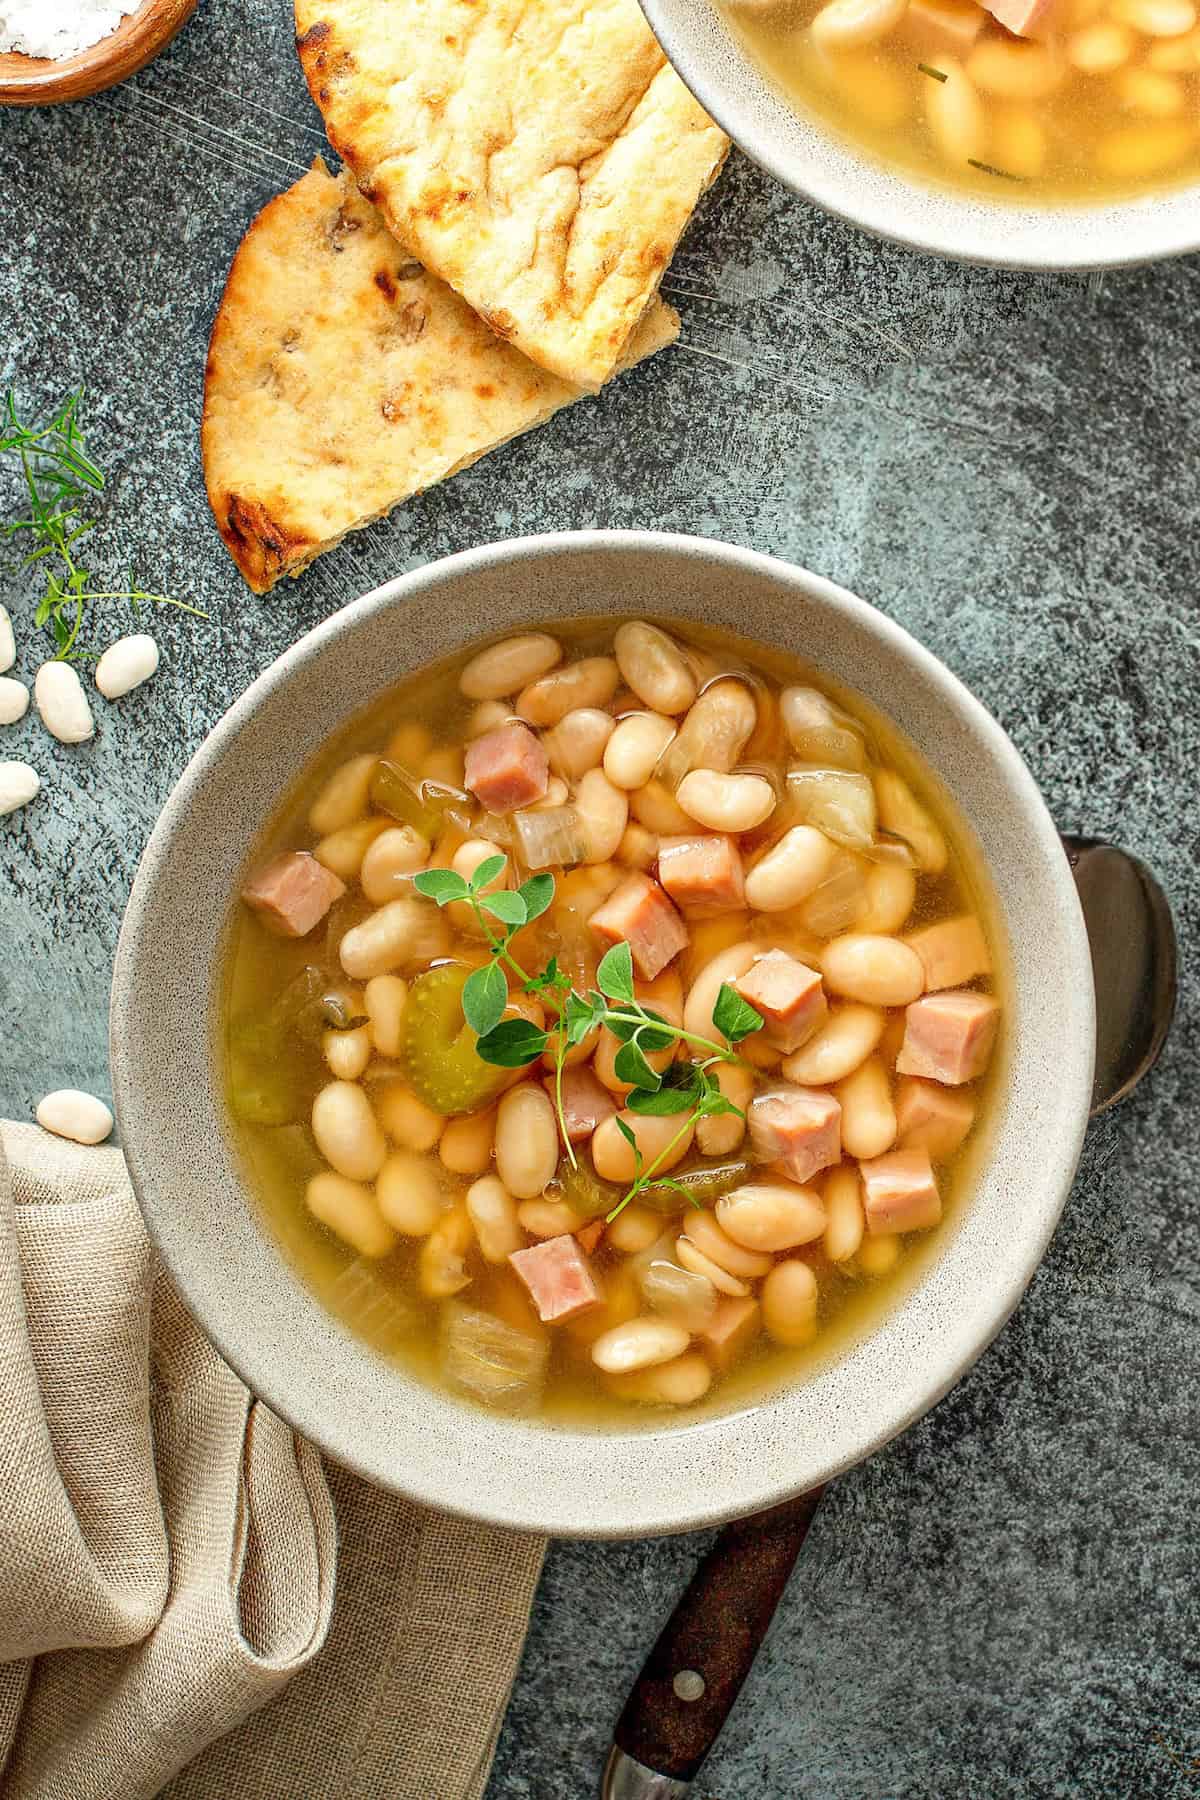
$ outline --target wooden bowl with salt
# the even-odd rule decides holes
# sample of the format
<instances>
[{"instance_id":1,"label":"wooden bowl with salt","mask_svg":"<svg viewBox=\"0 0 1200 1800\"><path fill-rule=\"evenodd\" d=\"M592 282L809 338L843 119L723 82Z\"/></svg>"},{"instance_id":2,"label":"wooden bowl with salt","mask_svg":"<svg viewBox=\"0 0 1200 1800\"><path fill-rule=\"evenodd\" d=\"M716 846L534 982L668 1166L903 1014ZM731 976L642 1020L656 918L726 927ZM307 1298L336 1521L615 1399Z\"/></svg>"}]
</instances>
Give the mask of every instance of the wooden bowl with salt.
<instances>
[{"instance_id":1,"label":"wooden bowl with salt","mask_svg":"<svg viewBox=\"0 0 1200 1800\"><path fill-rule=\"evenodd\" d=\"M0 52L0 105L32 107L82 99L119 83L148 64L176 34L194 10L199 0L143 0L111 33L81 53L60 60L35 58L16 52Z\"/></svg>"}]
</instances>

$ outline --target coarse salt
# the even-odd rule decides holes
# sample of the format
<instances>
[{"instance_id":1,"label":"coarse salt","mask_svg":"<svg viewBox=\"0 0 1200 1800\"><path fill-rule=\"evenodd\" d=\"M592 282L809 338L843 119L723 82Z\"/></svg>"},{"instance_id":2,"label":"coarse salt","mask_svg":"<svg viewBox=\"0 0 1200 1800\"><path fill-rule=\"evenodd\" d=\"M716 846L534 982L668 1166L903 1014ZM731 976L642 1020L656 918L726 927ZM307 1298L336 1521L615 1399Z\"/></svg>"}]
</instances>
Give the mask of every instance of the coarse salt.
<instances>
[{"instance_id":1,"label":"coarse salt","mask_svg":"<svg viewBox=\"0 0 1200 1800\"><path fill-rule=\"evenodd\" d=\"M16 51L32 57L61 60L75 56L110 35L127 15L138 10L143 0L0 0L0 51Z\"/></svg>"}]
</instances>

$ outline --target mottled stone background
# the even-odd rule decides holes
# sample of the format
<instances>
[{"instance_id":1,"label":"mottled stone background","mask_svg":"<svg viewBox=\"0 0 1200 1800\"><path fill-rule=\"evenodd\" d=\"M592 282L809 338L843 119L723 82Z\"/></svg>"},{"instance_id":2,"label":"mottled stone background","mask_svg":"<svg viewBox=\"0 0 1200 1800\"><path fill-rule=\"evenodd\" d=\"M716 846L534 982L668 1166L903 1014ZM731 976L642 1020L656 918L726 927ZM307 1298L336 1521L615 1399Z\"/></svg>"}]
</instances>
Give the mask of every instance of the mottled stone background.
<instances>
[{"instance_id":1,"label":"mottled stone background","mask_svg":"<svg viewBox=\"0 0 1200 1800\"><path fill-rule=\"evenodd\" d=\"M159 616L165 666L152 687L100 712L95 743L65 750L29 721L4 731L0 754L31 758L46 784L37 805L1 824L0 1107L21 1118L52 1085L107 1090L105 1027L111 953L139 851L174 777L228 702L307 626L386 577L473 543L550 527L641 524L721 536L798 560L854 588L912 630L980 694L1018 742L1062 825L1112 836L1150 860L1170 890L1180 930L1184 987L1174 1041L1147 1089L1094 1131L1063 1222L1025 1304L975 1370L930 1417L831 1491L762 1657L697 1791L707 1800L999 1800L1011 1796L1188 1796L1200 1793L1195 1509L1200 1475L1200 1270L1196 1082L1200 1066L1197 841L1200 657L1196 480L1200 426L1197 262L1083 280L1042 281L953 267L875 243L806 207L736 156L687 236L665 286L684 318L681 346L374 528L269 601L247 595L221 549L203 501L196 437L206 336L232 251L251 216L323 143L295 65L286 0L208 0L169 54L132 85L81 107L0 116L0 377L36 413L81 380L111 488L94 566L183 594L209 611L209 623ZM553 1548L497 1758L488 1800L587 1800L628 1682L706 1539ZM1 593L17 619L25 677L40 660L28 580L5 573ZM305 1795L302 1772L281 1773L280 1796Z\"/></svg>"}]
</instances>

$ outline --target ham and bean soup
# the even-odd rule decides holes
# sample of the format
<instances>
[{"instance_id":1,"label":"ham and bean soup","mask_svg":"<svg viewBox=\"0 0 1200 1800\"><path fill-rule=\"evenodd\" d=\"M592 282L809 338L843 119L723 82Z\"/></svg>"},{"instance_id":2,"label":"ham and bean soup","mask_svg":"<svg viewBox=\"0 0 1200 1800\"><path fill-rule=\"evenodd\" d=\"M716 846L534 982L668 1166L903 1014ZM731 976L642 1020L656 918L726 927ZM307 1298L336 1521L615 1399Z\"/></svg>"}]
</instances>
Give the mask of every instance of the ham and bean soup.
<instances>
[{"instance_id":1,"label":"ham and bean soup","mask_svg":"<svg viewBox=\"0 0 1200 1800\"><path fill-rule=\"evenodd\" d=\"M229 1095L273 1229L326 1302L373 1343L456 1393L490 1408L595 1422L745 1395L802 1368L797 1351L834 1344L836 1326L879 1304L892 1272L914 1266L969 1173L966 1140L979 1137L1000 1019L986 901L929 778L893 730L796 660L705 629L588 621L511 637L421 672L348 728L284 807L245 882L234 926L226 1047Z\"/></svg>"},{"instance_id":2,"label":"ham and bean soup","mask_svg":"<svg viewBox=\"0 0 1200 1800\"><path fill-rule=\"evenodd\" d=\"M726 15L757 61L806 111L815 113L881 160L1002 199L1113 198L1200 175L1200 24L1195 0L991 0L988 7L962 0L729 0Z\"/></svg>"}]
</instances>

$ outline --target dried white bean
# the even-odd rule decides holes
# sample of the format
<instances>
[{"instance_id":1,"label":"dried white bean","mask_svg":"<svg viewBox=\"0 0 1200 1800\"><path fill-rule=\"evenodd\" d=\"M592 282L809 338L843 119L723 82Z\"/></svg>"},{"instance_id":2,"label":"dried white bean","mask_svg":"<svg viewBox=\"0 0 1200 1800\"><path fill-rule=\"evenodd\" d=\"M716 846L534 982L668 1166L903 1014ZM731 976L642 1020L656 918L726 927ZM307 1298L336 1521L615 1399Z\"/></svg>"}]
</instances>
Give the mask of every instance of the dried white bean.
<instances>
[{"instance_id":1,"label":"dried white bean","mask_svg":"<svg viewBox=\"0 0 1200 1800\"><path fill-rule=\"evenodd\" d=\"M899 860L872 863L866 872L864 896L855 923L860 933L887 934L897 932L908 919L915 901L916 877L912 868Z\"/></svg>"},{"instance_id":2,"label":"dried white bean","mask_svg":"<svg viewBox=\"0 0 1200 1800\"><path fill-rule=\"evenodd\" d=\"M945 869L949 858L946 840L926 809L916 798L903 778L893 770L881 769L875 774L875 787L880 825L908 843L921 869L932 874L941 874Z\"/></svg>"},{"instance_id":3,"label":"dried white bean","mask_svg":"<svg viewBox=\"0 0 1200 1800\"><path fill-rule=\"evenodd\" d=\"M832 1262L843 1262L856 1254L862 1242L864 1230L864 1216L859 1175L854 1165L844 1164L833 1169L827 1177L822 1195L828 1221L824 1238L825 1253Z\"/></svg>"},{"instance_id":4,"label":"dried white bean","mask_svg":"<svg viewBox=\"0 0 1200 1800\"><path fill-rule=\"evenodd\" d=\"M787 1079L803 1086L822 1086L839 1081L851 1073L875 1048L883 1032L885 1019L880 1009L858 1004L848 1004L831 1010L825 1025L799 1049L784 1060L781 1070Z\"/></svg>"},{"instance_id":5,"label":"dried white bean","mask_svg":"<svg viewBox=\"0 0 1200 1800\"><path fill-rule=\"evenodd\" d=\"M601 1180L627 1184L634 1179L636 1172L634 1151L617 1126L617 1117L621 1118L633 1134L642 1158L643 1168L656 1162L656 1173L667 1173L680 1161L690 1148L694 1132L694 1126L681 1115L656 1117L623 1112L617 1116L604 1120L593 1134L590 1145L594 1169ZM677 1132L682 1132L679 1142L661 1162L657 1161Z\"/></svg>"},{"instance_id":6,"label":"dried white bean","mask_svg":"<svg viewBox=\"0 0 1200 1800\"><path fill-rule=\"evenodd\" d=\"M615 860L628 868L648 870L656 860L659 848L659 839L642 825L634 821L628 823L615 852Z\"/></svg>"},{"instance_id":7,"label":"dried white bean","mask_svg":"<svg viewBox=\"0 0 1200 1800\"><path fill-rule=\"evenodd\" d=\"M870 1006L890 1007L908 1005L924 991L924 969L917 952L894 936L860 933L850 933L829 941L822 954L821 965L826 987L829 991Z\"/></svg>"},{"instance_id":8,"label":"dried white bean","mask_svg":"<svg viewBox=\"0 0 1200 1800\"><path fill-rule=\"evenodd\" d=\"M629 794L629 806L633 817L647 829L658 836L694 834L694 821L680 806L664 783L658 777L653 778Z\"/></svg>"},{"instance_id":9,"label":"dried white bean","mask_svg":"<svg viewBox=\"0 0 1200 1800\"><path fill-rule=\"evenodd\" d=\"M820 1198L814 1189L780 1181L745 1184L721 1197L715 1207L720 1228L736 1243L753 1251L774 1252L791 1248L813 1241L824 1232L827 1220Z\"/></svg>"},{"instance_id":10,"label":"dried white bean","mask_svg":"<svg viewBox=\"0 0 1200 1800\"><path fill-rule=\"evenodd\" d=\"M418 1276L422 1292L431 1299L445 1299L462 1290L471 1280L465 1266L465 1256L471 1244L473 1235L471 1221L465 1207L461 1205L443 1213L423 1243L418 1259Z\"/></svg>"},{"instance_id":11,"label":"dried white bean","mask_svg":"<svg viewBox=\"0 0 1200 1800\"><path fill-rule=\"evenodd\" d=\"M681 649L665 632L643 621L633 621L620 626L614 636L614 651L622 678L644 704L659 713L675 715L686 711L696 698L697 686L695 677Z\"/></svg>"},{"instance_id":12,"label":"dried white bean","mask_svg":"<svg viewBox=\"0 0 1200 1800\"><path fill-rule=\"evenodd\" d=\"M527 722L538 728L552 727L575 708L604 708L616 692L620 677L616 662L610 657L599 656L585 658L552 671L523 689L517 699L515 711Z\"/></svg>"},{"instance_id":13,"label":"dried white bean","mask_svg":"<svg viewBox=\"0 0 1200 1800\"><path fill-rule=\"evenodd\" d=\"M39 1125L45 1130L63 1138L85 1145L97 1145L109 1136L113 1128L113 1113L103 1101L81 1090L63 1089L49 1093L38 1103L35 1116Z\"/></svg>"},{"instance_id":14,"label":"dried white bean","mask_svg":"<svg viewBox=\"0 0 1200 1800\"><path fill-rule=\"evenodd\" d=\"M857 1263L862 1272L874 1276L879 1276L888 1272L899 1261L900 1245L897 1235L866 1236L857 1254Z\"/></svg>"},{"instance_id":15,"label":"dried white bean","mask_svg":"<svg viewBox=\"0 0 1200 1800\"><path fill-rule=\"evenodd\" d=\"M120 698L152 677L159 667L159 651L156 641L146 633L137 633L120 638L102 654L96 666L94 679L98 690L108 699Z\"/></svg>"},{"instance_id":16,"label":"dried white bean","mask_svg":"<svg viewBox=\"0 0 1200 1800\"><path fill-rule=\"evenodd\" d=\"M505 639L478 652L465 666L460 677L460 691L466 698L484 701L498 699L513 695L554 668L562 659L563 651L557 640L545 633L528 633Z\"/></svg>"},{"instance_id":17,"label":"dried white bean","mask_svg":"<svg viewBox=\"0 0 1200 1800\"><path fill-rule=\"evenodd\" d=\"M554 1175L558 1160L557 1126L553 1106L548 1096L540 1087L525 1083L508 1091L499 1101L495 1133L495 1152L497 1171L506 1188L518 1199L531 1199L540 1196Z\"/></svg>"},{"instance_id":18,"label":"dried white bean","mask_svg":"<svg viewBox=\"0 0 1200 1800\"><path fill-rule=\"evenodd\" d=\"M0 724L5 725L16 723L24 716L28 708L30 698L29 691L24 683L14 678L0 677Z\"/></svg>"},{"instance_id":19,"label":"dried white bean","mask_svg":"<svg viewBox=\"0 0 1200 1800\"><path fill-rule=\"evenodd\" d=\"M380 975L367 981L364 991L364 1004L375 1049L384 1057L393 1058L399 1055L403 1018L408 996L407 982L395 975Z\"/></svg>"},{"instance_id":20,"label":"dried white bean","mask_svg":"<svg viewBox=\"0 0 1200 1800\"><path fill-rule=\"evenodd\" d=\"M692 769L704 768L726 773L735 767L757 724L758 710L754 696L743 682L731 678L716 682L700 694L688 712L676 738L663 755L657 773L669 788L675 788Z\"/></svg>"},{"instance_id":21,"label":"dried white bean","mask_svg":"<svg viewBox=\"0 0 1200 1800\"><path fill-rule=\"evenodd\" d=\"M954 166L961 167L973 160L982 160L987 149L988 134L986 113L976 89L960 65L951 57L939 54L938 66L946 78L942 81L928 80L923 87L926 118L932 135L945 160Z\"/></svg>"},{"instance_id":22,"label":"dried white bean","mask_svg":"<svg viewBox=\"0 0 1200 1800\"><path fill-rule=\"evenodd\" d=\"M637 789L649 781L660 759L675 735L675 725L671 719L657 712L629 714L617 724L606 744L603 763L605 773L615 786L624 790Z\"/></svg>"},{"instance_id":23,"label":"dried white bean","mask_svg":"<svg viewBox=\"0 0 1200 1800\"><path fill-rule=\"evenodd\" d=\"M1191 0L1112 0L1111 11L1118 20L1146 36L1156 38L1171 38L1181 36L1194 28L1197 21L1197 9Z\"/></svg>"},{"instance_id":24,"label":"dried white bean","mask_svg":"<svg viewBox=\"0 0 1200 1800\"><path fill-rule=\"evenodd\" d=\"M8 815L30 802L40 789L40 778L31 765L21 761L3 759L0 763L0 816Z\"/></svg>"},{"instance_id":25,"label":"dried white bean","mask_svg":"<svg viewBox=\"0 0 1200 1800\"><path fill-rule=\"evenodd\" d=\"M0 604L0 673L6 672L12 667L16 659L16 649L11 617L6 607Z\"/></svg>"},{"instance_id":26,"label":"dried white bean","mask_svg":"<svg viewBox=\"0 0 1200 1800\"><path fill-rule=\"evenodd\" d=\"M856 722L836 708L820 690L804 687L789 687L780 694L780 712L791 747L803 761L827 768L841 768L851 771L865 771L867 760L862 733ZM865 66L877 66L872 58Z\"/></svg>"},{"instance_id":27,"label":"dried white bean","mask_svg":"<svg viewBox=\"0 0 1200 1800\"><path fill-rule=\"evenodd\" d=\"M986 37L975 45L967 61L966 70L969 79L985 93L1005 99L1030 101L1046 97L1061 84L1065 72L1058 61L1043 44Z\"/></svg>"},{"instance_id":28,"label":"dried white bean","mask_svg":"<svg viewBox=\"0 0 1200 1800\"><path fill-rule=\"evenodd\" d=\"M430 847L426 839L411 826L387 826L369 844L362 858L360 877L363 892L373 905L380 906L410 891L410 876L423 867L428 859Z\"/></svg>"},{"instance_id":29,"label":"dried white bean","mask_svg":"<svg viewBox=\"0 0 1200 1800\"><path fill-rule=\"evenodd\" d=\"M695 769L685 776L678 787L676 796L679 806L694 819L710 830L737 834L754 829L769 817L776 805L776 793L770 782L760 776L749 774L723 773L706 769Z\"/></svg>"},{"instance_id":30,"label":"dried white bean","mask_svg":"<svg viewBox=\"0 0 1200 1800\"><path fill-rule=\"evenodd\" d=\"M414 896L404 896L387 903L345 934L340 943L339 954L343 969L354 979L365 979L391 972L405 964L425 966L447 953L449 941L445 921L432 905Z\"/></svg>"},{"instance_id":31,"label":"dried white bean","mask_svg":"<svg viewBox=\"0 0 1200 1800\"><path fill-rule=\"evenodd\" d=\"M589 864L604 863L614 856L626 828L629 806L626 794L610 782L602 769L595 766L584 774L576 789L575 805L581 824L586 853L582 860Z\"/></svg>"},{"instance_id":32,"label":"dried white bean","mask_svg":"<svg viewBox=\"0 0 1200 1800\"><path fill-rule=\"evenodd\" d=\"M543 741L552 769L569 781L576 781L588 771L600 765L617 724L610 713L599 708L581 707L568 712L553 729L545 733Z\"/></svg>"},{"instance_id":33,"label":"dried white bean","mask_svg":"<svg viewBox=\"0 0 1200 1800\"><path fill-rule=\"evenodd\" d=\"M368 810L370 782L379 758L373 754L363 754L350 759L329 777L311 808L308 817L309 827L320 836L325 836L362 818Z\"/></svg>"},{"instance_id":34,"label":"dried white bean","mask_svg":"<svg viewBox=\"0 0 1200 1800\"><path fill-rule=\"evenodd\" d=\"M353 1181L371 1182L378 1173L387 1153L385 1138L364 1090L357 1083L335 1080L320 1090L313 1101L311 1120L313 1136L319 1151L335 1171Z\"/></svg>"},{"instance_id":35,"label":"dried white bean","mask_svg":"<svg viewBox=\"0 0 1200 1800\"><path fill-rule=\"evenodd\" d=\"M523 1200L517 1209L517 1218L524 1231L537 1238L544 1239L568 1234L577 1229L583 1221L565 1202L538 1198Z\"/></svg>"},{"instance_id":36,"label":"dried white bean","mask_svg":"<svg viewBox=\"0 0 1200 1800\"><path fill-rule=\"evenodd\" d=\"M43 724L52 735L63 743L73 744L89 740L94 734L94 720L78 674L72 665L62 661L48 661L40 667L35 677L34 696Z\"/></svg>"},{"instance_id":37,"label":"dried white bean","mask_svg":"<svg viewBox=\"0 0 1200 1800\"><path fill-rule=\"evenodd\" d=\"M1066 57L1071 64L1085 74L1100 75L1114 72L1130 59L1137 46L1136 36L1125 26L1109 19L1100 19L1086 25L1071 35L1066 41Z\"/></svg>"},{"instance_id":38,"label":"dried white bean","mask_svg":"<svg viewBox=\"0 0 1200 1800\"><path fill-rule=\"evenodd\" d=\"M851 49L874 43L886 36L898 25L907 8L907 0L829 0L813 18L810 29L814 43L824 51L834 52Z\"/></svg>"},{"instance_id":39,"label":"dried white bean","mask_svg":"<svg viewBox=\"0 0 1200 1800\"><path fill-rule=\"evenodd\" d=\"M435 1169L423 1154L399 1149L387 1156L378 1173L375 1190L378 1207L385 1220L401 1234L414 1237L425 1237L433 1228L445 1210L445 1200Z\"/></svg>"},{"instance_id":40,"label":"dried white bean","mask_svg":"<svg viewBox=\"0 0 1200 1800\"><path fill-rule=\"evenodd\" d=\"M778 1344L790 1347L804 1345L815 1336L817 1325L818 1285L813 1271L807 1263L792 1259L777 1263L764 1281L760 1296L764 1328Z\"/></svg>"},{"instance_id":41,"label":"dried white bean","mask_svg":"<svg viewBox=\"0 0 1200 1800\"><path fill-rule=\"evenodd\" d=\"M512 709L498 700L487 700L479 703L473 710L468 721L466 732L467 740L472 740L504 725L513 719Z\"/></svg>"},{"instance_id":42,"label":"dried white bean","mask_svg":"<svg viewBox=\"0 0 1200 1800\"><path fill-rule=\"evenodd\" d=\"M455 1174L478 1176L486 1171L491 1161L494 1141L495 1110L489 1109L480 1113L449 1119L443 1132L438 1147L439 1158L446 1169Z\"/></svg>"},{"instance_id":43,"label":"dried white bean","mask_svg":"<svg viewBox=\"0 0 1200 1800\"><path fill-rule=\"evenodd\" d=\"M683 1024L687 1033L710 1038L717 1033L712 1014L721 986L735 981L748 970L765 946L749 941L742 941L718 952L698 972L691 983L684 1009Z\"/></svg>"},{"instance_id":44,"label":"dried white bean","mask_svg":"<svg viewBox=\"0 0 1200 1800\"><path fill-rule=\"evenodd\" d=\"M306 1187L306 1205L312 1216L339 1236L362 1256L375 1259L385 1255L395 1247L396 1233L382 1218L369 1187L327 1170L312 1177Z\"/></svg>"},{"instance_id":45,"label":"dried white bean","mask_svg":"<svg viewBox=\"0 0 1200 1800\"><path fill-rule=\"evenodd\" d=\"M728 1155L741 1146L746 1128L745 1112L753 1094L755 1078L754 1071L741 1064L720 1063L715 1069L716 1079L722 1095L740 1112L702 1118L698 1123L696 1135L698 1148L704 1156Z\"/></svg>"},{"instance_id":46,"label":"dried white bean","mask_svg":"<svg viewBox=\"0 0 1200 1800\"><path fill-rule=\"evenodd\" d=\"M771 1257L757 1249L735 1242L723 1229L712 1212L698 1210L687 1213L683 1233L706 1257L731 1274L744 1279L756 1279L766 1274L771 1265Z\"/></svg>"},{"instance_id":47,"label":"dried white bean","mask_svg":"<svg viewBox=\"0 0 1200 1800\"><path fill-rule=\"evenodd\" d=\"M524 1247L525 1237L519 1222L517 1202L497 1176L483 1176L469 1188L466 1197L466 1206L483 1256L490 1264L503 1265L512 1253Z\"/></svg>"},{"instance_id":48,"label":"dried white bean","mask_svg":"<svg viewBox=\"0 0 1200 1800\"><path fill-rule=\"evenodd\" d=\"M637 1255L651 1247L662 1234L662 1219L647 1208L631 1203L623 1209L606 1231L606 1243L624 1255Z\"/></svg>"},{"instance_id":49,"label":"dried white bean","mask_svg":"<svg viewBox=\"0 0 1200 1800\"><path fill-rule=\"evenodd\" d=\"M445 1122L443 1116L431 1109L400 1082L392 1081L380 1088L375 1098L377 1116L385 1132L398 1146L417 1151L430 1151L438 1144Z\"/></svg>"},{"instance_id":50,"label":"dried white bean","mask_svg":"<svg viewBox=\"0 0 1200 1800\"><path fill-rule=\"evenodd\" d=\"M701 1400L711 1385L712 1372L703 1356L696 1352L689 1352L664 1363L610 1378L609 1387L619 1399L655 1405L689 1405Z\"/></svg>"},{"instance_id":51,"label":"dried white bean","mask_svg":"<svg viewBox=\"0 0 1200 1800\"><path fill-rule=\"evenodd\" d=\"M719 1266L714 1260L708 1257L686 1236L680 1236L675 1243L675 1255L684 1268L707 1278L718 1292L732 1298L745 1298L751 1293L747 1283Z\"/></svg>"},{"instance_id":52,"label":"dried white bean","mask_svg":"<svg viewBox=\"0 0 1200 1800\"><path fill-rule=\"evenodd\" d=\"M592 1346L592 1358L596 1365L607 1373L621 1374L667 1362L686 1351L690 1340L688 1330L667 1320L640 1316L618 1325L598 1337Z\"/></svg>"},{"instance_id":53,"label":"dried white bean","mask_svg":"<svg viewBox=\"0 0 1200 1800\"><path fill-rule=\"evenodd\" d=\"M857 1159L868 1159L882 1154L894 1144L897 1133L897 1121L887 1069L880 1057L872 1055L837 1085L837 1096L842 1108L842 1142L845 1153Z\"/></svg>"},{"instance_id":54,"label":"dried white bean","mask_svg":"<svg viewBox=\"0 0 1200 1800\"><path fill-rule=\"evenodd\" d=\"M315 847L313 853L317 861L348 884L358 878L367 849L387 828L387 821L379 818L368 818L340 829L321 839Z\"/></svg>"},{"instance_id":55,"label":"dried white bean","mask_svg":"<svg viewBox=\"0 0 1200 1800\"><path fill-rule=\"evenodd\" d=\"M364 1074L370 1060L373 1046L371 1033L367 1025L344 1030L329 1030L324 1033L322 1043L324 1057L330 1071L337 1080L355 1082Z\"/></svg>"},{"instance_id":56,"label":"dried white bean","mask_svg":"<svg viewBox=\"0 0 1200 1800\"><path fill-rule=\"evenodd\" d=\"M746 876L746 897L748 905L758 911L769 912L786 910L796 905L814 891L829 871L836 849L832 841L815 827L802 825L791 828L755 865Z\"/></svg>"}]
</instances>

